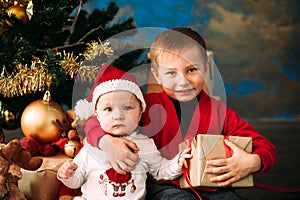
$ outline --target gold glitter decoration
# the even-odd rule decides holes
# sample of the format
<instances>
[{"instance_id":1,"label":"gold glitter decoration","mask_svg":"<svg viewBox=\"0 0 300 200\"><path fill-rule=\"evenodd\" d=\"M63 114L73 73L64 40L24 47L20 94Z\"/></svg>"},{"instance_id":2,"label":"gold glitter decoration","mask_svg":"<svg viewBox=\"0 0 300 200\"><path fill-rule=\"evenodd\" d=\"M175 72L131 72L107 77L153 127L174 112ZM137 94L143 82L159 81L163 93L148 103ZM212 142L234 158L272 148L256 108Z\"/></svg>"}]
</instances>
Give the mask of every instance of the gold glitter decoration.
<instances>
[{"instance_id":1,"label":"gold glitter decoration","mask_svg":"<svg viewBox=\"0 0 300 200\"><path fill-rule=\"evenodd\" d=\"M72 79L76 76L77 80L79 80L82 82L88 81L91 82L94 80L98 72L99 68L98 66L90 65L83 65L82 67L82 62L77 61L79 60L78 56L74 57L73 53L67 53L64 51L63 53L59 53L57 54L63 58L63 60L59 63L69 76L70 75ZM87 43L87 47L84 53L82 54L86 60L92 61L94 59L98 56L105 55L108 57L112 55L113 51L108 40L103 43L99 38L98 42L94 41Z\"/></svg>"},{"instance_id":2,"label":"gold glitter decoration","mask_svg":"<svg viewBox=\"0 0 300 200\"><path fill-rule=\"evenodd\" d=\"M74 78L74 75L77 74L80 68L80 62L77 62L77 60L79 60L78 56L74 57L73 54L73 52L71 53L63 51L63 53L59 53L60 56L63 57L63 60L58 63L61 65L61 66L66 72L68 74L72 77L70 78Z\"/></svg>"},{"instance_id":3,"label":"gold glitter decoration","mask_svg":"<svg viewBox=\"0 0 300 200\"><path fill-rule=\"evenodd\" d=\"M47 65L46 61L42 61L38 58L35 57L31 63L30 68L26 65L20 64L16 64L15 69L11 74L8 74L4 66L0 78L0 94L4 97L11 97L20 96L32 93L40 92L50 88L52 81L52 75L48 73ZM79 80L82 82L88 81L90 82L94 81L99 69L99 66L91 65L85 65L81 66L82 62L78 56L74 56L73 52L67 52L63 51L56 54L63 59L58 63L67 74L73 79ZM91 43L87 43L87 50L81 55L84 55L84 58L90 61L103 54L107 56L111 56L113 52L109 41L102 43L99 38L99 42L93 41Z\"/></svg>"},{"instance_id":4,"label":"gold glitter decoration","mask_svg":"<svg viewBox=\"0 0 300 200\"><path fill-rule=\"evenodd\" d=\"M96 57L101 55L104 54L109 57L110 56L113 54L113 51L110 45L110 43L109 41L105 41L104 43L99 39L98 38L99 42L95 41L91 41L93 42L87 44L87 48L83 55L84 55L85 58L90 61L96 58Z\"/></svg>"},{"instance_id":5,"label":"gold glitter decoration","mask_svg":"<svg viewBox=\"0 0 300 200\"><path fill-rule=\"evenodd\" d=\"M81 80L81 82L84 82L88 80L90 83L93 82L98 72L99 68L100 67L94 66L81 66L77 74L79 80Z\"/></svg>"},{"instance_id":6,"label":"gold glitter decoration","mask_svg":"<svg viewBox=\"0 0 300 200\"><path fill-rule=\"evenodd\" d=\"M11 6L16 5L20 5L21 7L25 7L31 2L32 4L32 0L17 0L19 1L13 0L0 0L0 7L6 9Z\"/></svg>"},{"instance_id":7,"label":"gold glitter decoration","mask_svg":"<svg viewBox=\"0 0 300 200\"><path fill-rule=\"evenodd\" d=\"M0 89L0 93L5 97L11 97L20 96L31 93L35 93L38 91L44 91L46 86L48 90L52 81L52 76L48 74L46 67L46 63L37 59L33 61L30 67L25 66L21 64L17 64L15 67L16 70L13 73L6 77L5 74L6 72L4 66L0 78L0 85L3 85Z\"/></svg>"}]
</instances>

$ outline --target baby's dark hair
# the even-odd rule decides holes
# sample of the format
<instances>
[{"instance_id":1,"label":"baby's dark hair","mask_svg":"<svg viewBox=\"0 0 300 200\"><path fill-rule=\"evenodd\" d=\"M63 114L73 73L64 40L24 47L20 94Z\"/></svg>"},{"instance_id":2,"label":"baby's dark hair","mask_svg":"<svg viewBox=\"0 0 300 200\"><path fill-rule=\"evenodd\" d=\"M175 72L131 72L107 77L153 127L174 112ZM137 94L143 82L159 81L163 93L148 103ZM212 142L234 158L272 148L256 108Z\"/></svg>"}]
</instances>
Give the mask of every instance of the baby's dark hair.
<instances>
[{"instance_id":1,"label":"baby's dark hair","mask_svg":"<svg viewBox=\"0 0 300 200\"><path fill-rule=\"evenodd\" d=\"M157 60L159 56L161 56L163 52L170 52L174 54L180 55L182 52L195 46L199 48L203 56L205 63L207 60L206 45L204 39L195 31L190 28L186 27L179 27L175 28L169 29L158 34L155 38L151 45L150 52L151 63L155 66L157 64Z\"/></svg>"}]
</instances>

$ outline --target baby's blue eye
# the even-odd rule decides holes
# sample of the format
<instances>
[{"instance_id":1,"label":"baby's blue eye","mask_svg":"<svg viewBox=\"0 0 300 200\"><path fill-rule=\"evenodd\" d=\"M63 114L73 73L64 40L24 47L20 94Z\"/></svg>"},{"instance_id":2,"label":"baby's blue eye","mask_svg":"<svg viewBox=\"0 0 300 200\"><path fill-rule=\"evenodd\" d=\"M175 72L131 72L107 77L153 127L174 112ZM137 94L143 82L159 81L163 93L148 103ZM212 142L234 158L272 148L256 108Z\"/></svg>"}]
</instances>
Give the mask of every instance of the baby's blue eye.
<instances>
[{"instance_id":1,"label":"baby's blue eye","mask_svg":"<svg viewBox=\"0 0 300 200\"><path fill-rule=\"evenodd\" d=\"M165 73L168 75L173 75L177 73L174 71L170 71Z\"/></svg>"}]
</instances>

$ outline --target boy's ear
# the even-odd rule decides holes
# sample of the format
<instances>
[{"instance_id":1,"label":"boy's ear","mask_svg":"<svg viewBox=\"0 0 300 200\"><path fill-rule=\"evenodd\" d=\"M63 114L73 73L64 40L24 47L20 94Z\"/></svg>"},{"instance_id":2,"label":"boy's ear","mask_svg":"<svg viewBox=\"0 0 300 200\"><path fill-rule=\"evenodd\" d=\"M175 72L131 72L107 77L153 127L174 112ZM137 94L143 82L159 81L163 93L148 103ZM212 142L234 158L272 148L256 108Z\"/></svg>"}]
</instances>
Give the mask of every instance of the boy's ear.
<instances>
[{"instance_id":1,"label":"boy's ear","mask_svg":"<svg viewBox=\"0 0 300 200\"><path fill-rule=\"evenodd\" d=\"M212 68L211 63L212 63L211 59L213 58L212 55L213 57L213 52L211 51L207 51L207 62L205 68L205 74L209 73L211 80L212 78Z\"/></svg>"},{"instance_id":2,"label":"boy's ear","mask_svg":"<svg viewBox=\"0 0 300 200\"><path fill-rule=\"evenodd\" d=\"M210 73L211 71L211 61L209 57L207 63L205 66L205 73Z\"/></svg>"},{"instance_id":3,"label":"boy's ear","mask_svg":"<svg viewBox=\"0 0 300 200\"><path fill-rule=\"evenodd\" d=\"M159 77L157 69L156 71L152 66L151 68L151 72L153 75L158 84L161 84L160 78Z\"/></svg>"}]
</instances>

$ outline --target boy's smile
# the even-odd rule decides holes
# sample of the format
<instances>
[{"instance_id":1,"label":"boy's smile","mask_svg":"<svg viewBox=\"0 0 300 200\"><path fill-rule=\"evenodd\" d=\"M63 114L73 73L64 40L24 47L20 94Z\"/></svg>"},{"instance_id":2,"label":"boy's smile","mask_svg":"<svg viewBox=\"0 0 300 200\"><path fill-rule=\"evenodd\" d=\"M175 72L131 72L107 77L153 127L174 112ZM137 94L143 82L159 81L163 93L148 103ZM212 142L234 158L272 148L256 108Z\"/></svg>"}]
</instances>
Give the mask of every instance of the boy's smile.
<instances>
[{"instance_id":1,"label":"boy's smile","mask_svg":"<svg viewBox=\"0 0 300 200\"><path fill-rule=\"evenodd\" d=\"M192 89L184 89L182 90L177 90L173 92L180 94L181 95L191 95L192 91L193 92L195 91Z\"/></svg>"}]
</instances>

